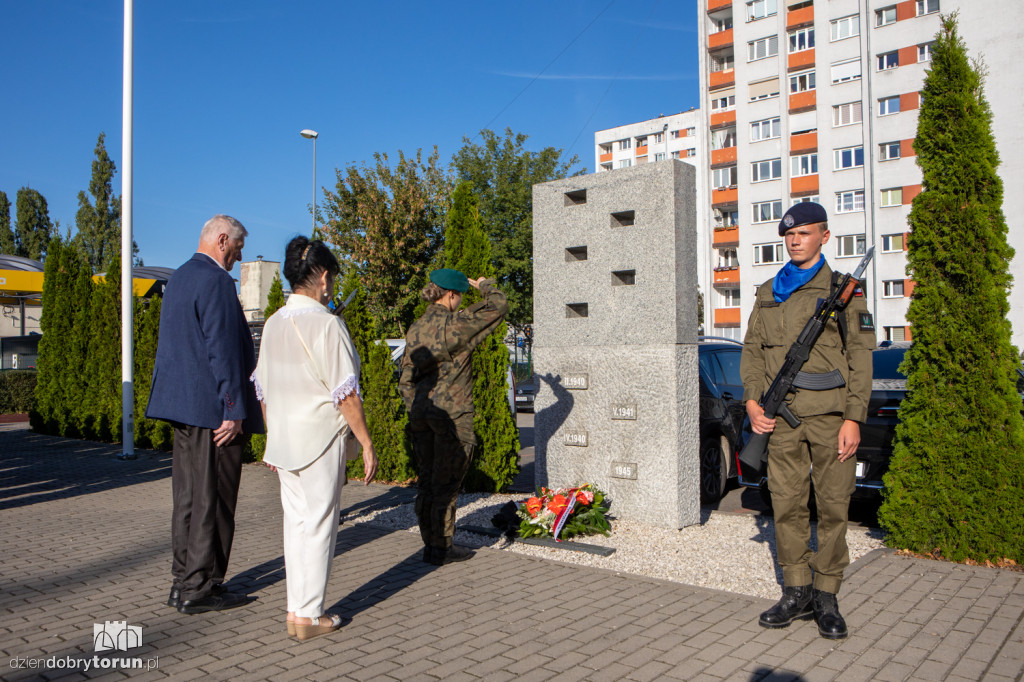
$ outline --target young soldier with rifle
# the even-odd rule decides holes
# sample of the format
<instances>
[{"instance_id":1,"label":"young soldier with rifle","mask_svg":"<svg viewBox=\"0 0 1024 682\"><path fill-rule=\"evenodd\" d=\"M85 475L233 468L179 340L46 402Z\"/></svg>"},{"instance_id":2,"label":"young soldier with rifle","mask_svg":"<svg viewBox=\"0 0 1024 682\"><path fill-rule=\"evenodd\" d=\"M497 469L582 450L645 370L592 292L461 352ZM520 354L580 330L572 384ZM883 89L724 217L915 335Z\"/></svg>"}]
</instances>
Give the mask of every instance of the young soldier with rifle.
<instances>
[{"instance_id":1,"label":"young soldier with rifle","mask_svg":"<svg viewBox=\"0 0 1024 682\"><path fill-rule=\"evenodd\" d=\"M778 227L791 259L774 278L758 287L744 342L741 367L746 407L754 437L740 456L746 467L759 462L767 440L768 484L772 496L775 519L778 561L783 573L783 595L778 603L759 617L761 627L784 628L796 619L815 618L821 636L832 640L847 637L847 627L838 609L837 597L849 556L846 540L849 500L855 487L856 453L860 440L860 425L866 418L872 378L871 348L875 345L874 324L857 284L874 250L869 251L853 275L834 274L821 253L830 236L825 209L817 203L803 202L788 209ZM812 480L818 509L817 552L810 549L810 517L808 504Z\"/></svg>"}]
</instances>

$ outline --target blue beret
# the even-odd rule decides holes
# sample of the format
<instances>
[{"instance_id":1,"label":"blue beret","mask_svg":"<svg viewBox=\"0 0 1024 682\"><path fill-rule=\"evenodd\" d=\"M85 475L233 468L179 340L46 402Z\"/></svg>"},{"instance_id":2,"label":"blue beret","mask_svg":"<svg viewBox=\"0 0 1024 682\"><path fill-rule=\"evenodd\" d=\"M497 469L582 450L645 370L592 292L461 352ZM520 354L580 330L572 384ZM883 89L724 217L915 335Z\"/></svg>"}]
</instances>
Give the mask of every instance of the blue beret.
<instances>
[{"instance_id":1,"label":"blue beret","mask_svg":"<svg viewBox=\"0 0 1024 682\"><path fill-rule=\"evenodd\" d=\"M793 205L784 215L778 226L778 231L780 236L784 236L786 231L792 228L804 225L823 222L827 222L828 218L826 211L820 204L813 202L801 202Z\"/></svg>"},{"instance_id":2,"label":"blue beret","mask_svg":"<svg viewBox=\"0 0 1024 682\"><path fill-rule=\"evenodd\" d=\"M430 281L442 288L448 290L452 290L464 293L469 289L468 277L460 271L453 269L446 268L437 270L431 272L429 276Z\"/></svg>"}]
</instances>

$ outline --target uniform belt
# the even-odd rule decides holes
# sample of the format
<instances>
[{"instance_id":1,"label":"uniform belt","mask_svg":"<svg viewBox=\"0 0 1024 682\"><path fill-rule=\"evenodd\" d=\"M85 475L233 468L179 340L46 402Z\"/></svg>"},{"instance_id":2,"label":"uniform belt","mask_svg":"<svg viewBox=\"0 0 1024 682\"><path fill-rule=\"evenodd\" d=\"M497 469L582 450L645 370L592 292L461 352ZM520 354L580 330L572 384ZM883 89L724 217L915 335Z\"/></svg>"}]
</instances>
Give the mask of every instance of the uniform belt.
<instances>
[{"instance_id":1,"label":"uniform belt","mask_svg":"<svg viewBox=\"0 0 1024 682\"><path fill-rule=\"evenodd\" d=\"M794 388L816 391L823 391L843 387L846 383L838 369L835 369L827 373L818 373L798 372L792 384Z\"/></svg>"}]
</instances>

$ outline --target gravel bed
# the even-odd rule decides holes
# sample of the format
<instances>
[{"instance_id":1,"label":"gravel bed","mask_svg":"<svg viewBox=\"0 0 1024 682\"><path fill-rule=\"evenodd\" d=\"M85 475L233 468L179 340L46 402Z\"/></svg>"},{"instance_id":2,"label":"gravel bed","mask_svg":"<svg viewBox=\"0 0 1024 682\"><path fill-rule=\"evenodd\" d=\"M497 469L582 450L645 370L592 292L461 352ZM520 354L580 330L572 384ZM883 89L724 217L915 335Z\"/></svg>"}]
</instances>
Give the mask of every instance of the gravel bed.
<instances>
[{"instance_id":1,"label":"gravel bed","mask_svg":"<svg viewBox=\"0 0 1024 682\"><path fill-rule=\"evenodd\" d=\"M487 547L552 560L601 568L769 599L777 599L780 594L781 574L775 563L774 519L763 515L702 511L700 524L676 531L622 520L613 520L611 536L589 536L577 538L576 542L614 547L616 552L607 557L587 553L528 545L457 529L455 542L472 547ZM460 495L457 512L457 525L492 527L491 518L508 500L524 500L524 495L477 494ZM412 503L388 508L350 514L341 519L348 523L368 523L394 530L419 533ZM883 545L881 530L850 527L847 533L851 562ZM812 546L816 540L812 531Z\"/></svg>"}]
</instances>

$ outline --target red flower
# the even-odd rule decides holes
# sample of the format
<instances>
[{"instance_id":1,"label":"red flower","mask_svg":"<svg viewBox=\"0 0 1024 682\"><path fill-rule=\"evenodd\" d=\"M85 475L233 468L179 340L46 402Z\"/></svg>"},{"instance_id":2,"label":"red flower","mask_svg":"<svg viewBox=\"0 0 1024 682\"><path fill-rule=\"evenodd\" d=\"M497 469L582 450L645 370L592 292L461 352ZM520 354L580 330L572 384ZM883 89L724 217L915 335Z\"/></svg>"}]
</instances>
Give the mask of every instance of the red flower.
<instances>
[{"instance_id":1,"label":"red flower","mask_svg":"<svg viewBox=\"0 0 1024 682\"><path fill-rule=\"evenodd\" d=\"M568 499L563 495L555 495L548 504L548 510L557 515L562 513L562 512L566 507L568 503Z\"/></svg>"},{"instance_id":2,"label":"red flower","mask_svg":"<svg viewBox=\"0 0 1024 682\"><path fill-rule=\"evenodd\" d=\"M584 506L588 505L592 502L593 498L592 494L588 497L586 491L580 490L576 492L576 503Z\"/></svg>"},{"instance_id":3,"label":"red flower","mask_svg":"<svg viewBox=\"0 0 1024 682\"><path fill-rule=\"evenodd\" d=\"M531 517L535 517L542 507L542 500L536 497L532 497L527 500L525 504L527 512L529 513Z\"/></svg>"}]
</instances>

